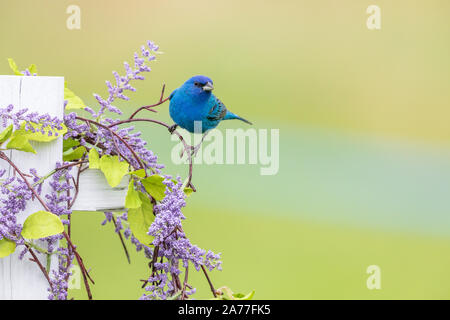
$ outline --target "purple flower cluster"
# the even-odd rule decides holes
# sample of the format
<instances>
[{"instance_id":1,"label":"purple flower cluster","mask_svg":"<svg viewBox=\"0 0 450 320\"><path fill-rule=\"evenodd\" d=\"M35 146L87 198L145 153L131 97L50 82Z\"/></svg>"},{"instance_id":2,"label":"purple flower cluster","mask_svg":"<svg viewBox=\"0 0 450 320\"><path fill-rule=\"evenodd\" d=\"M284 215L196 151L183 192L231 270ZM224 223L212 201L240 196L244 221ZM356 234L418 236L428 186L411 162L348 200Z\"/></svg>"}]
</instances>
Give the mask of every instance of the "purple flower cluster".
<instances>
[{"instance_id":1,"label":"purple flower cluster","mask_svg":"<svg viewBox=\"0 0 450 320\"><path fill-rule=\"evenodd\" d=\"M0 239L6 238L12 241L15 241L17 245L21 245L24 243L22 238L20 236L22 229L22 225L18 221L17 215L25 209L28 201L32 200L32 194L24 181L19 177L11 177L3 180L0 186L0 190L2 194L0 202L1 203L0 210ZM5 170L1 170L0 177L1 177L5 174Z\"/></svg>"},{"instance_id":2,"label":"purple flower cluster","mask_svg":"<svg viewBox=\"0 0 450 320\"><path fill-rule=\"evenodd\" d=\"M202 266L211 271L215 269L221 270L220 254L216 254L211 251L206 251L191 243L184 233L182 226L182 220L186 220L181 210L186 205L185 196L180 178L175 183L170 176L165 176L164 184L166 185L165 197L160 203L155 206L156 217L149 229L148 234L154 237L152 244L153 248L140 243L132 234L129 227L124 226L123 222L127 220L127 212L121 215L116 217L115 232L118 233L124 230L125 237L131 241L136 247L136 251L140 251L144 249L145 256L149 259L155 261L152 274L148 279L149 284L145 288L146 292L141 298L142 300L167 299L179 293L180 288L179 277L181 273L180 267L187 268L191 263L198 272ZM104 225L109 222L113 222L113 212L105 212L105 220L101 223ZM196 290L188 284L188 290L185 291L185 297L194 294ZM156 260L152 255L157 254Z\"/></svg>"},{"instance_id":3,"label":"purple flower cluster","mask_svg":"<svg viewBox=\"0 0 450 320\"><path fill-rule=\"evenodd\" d=\"M103 150L103 154L118 154L128 162L136 169L141 169L140 165L130 148L131 147L146 169L152 169L155 173L159 173L164 166L157 163L157 156L151 151L146 148L147 142L140 138L142 133L133 131L135 127L120 128L112 125L120 119L103 118L105 111L107 110L114 113L122 114L121 110L112 105L117 99L128 100L130 99L124 95L124 91L137 91L131 85L131 81L136 80L145 80L141 73L151 71L151 69L146 63L155 59L154 53L160 48L152 42L148 40L147 47L141 46L141 56L136 52L134 56L134 69L126 61L124 64L126 73L123 77L116 72L112 72L115 78L115 85L106 80L109 94L108 98L104 99L96 94L94 96L100 105L100 109L97 113L90 107L85 108L91 115L93 119L105 126L111 126L110 131L98 126L93 133L91 126L85 122L77 120L77 113L72 113L68 114L63 118L69 132L65 136L66 139L71 138L78 139L83 147L88 143L92 145L101 145ZM128 146L122 142L127 141ZM112 134L111 129L116 135Z\"/></svg>"},{"instance_id":4,"label":"purple flower cluster","mask_svg":"<svg viewBox=\"0 0 450 320\"><path fill-rule=\"evenodd\" d=\"M48 300L67 300L69 286L68 285L69 278L71 274L70 270L73 265L74 255L72 251L66 248L61 247L57 249L58 255L58 269L52 271L51 277L51 286L52 287L48 288L49 293Z\"/></svg>"},{"instance_id":5,"label":"purple flower cluster","mask_svg":"<svg viewBox=\"0 0 450 320\"><path fill-rule=\"evenodd\" d=\"M203 265L211 271L215 269L221 270L220 254L215 254L210 251L206 251L191 243L184 233L182 226L182 222L185 218L181 210L186 205L185 200L185 196L180 178L174 183L170 176L165 176L166 196L160 203L155 206L156 217L149 229L148 235L154 236L153 245L158 248L158 256L162 259L154 264L154 271L147 281L151 284L145 288L148 293L143 295L141 299L165 299L176 294L179 289L178 276L181 274L180 267L187 268L190 262L198 272ZM194 294L195 288L185 293L188 295Z\"/></svg>"},{"instance_id":6,"label":"purple flower cluster","mask_svg":"<svg viewBox=\"0 0 450 320\"><path fill-rule=\"evenodd\" d=\"M37 76L37 73L31 73L29 69L28 68L26 69L25 70L21 72L24 76Z\"/></svg>"},{"instance_id":7,"label":"purple flower cluster","mask_svg":"<svg viewBox=\"0 0 450 320\"><path fill-rule=\"evenodd\" d=\"M49 184L51 188L51 192L44 197L47 199L46 205L50 208L51 212L59 216L65 215L69 216L72 212L67 208L73 198L70 195L70 191L74 188L71 184L73 177L70 173L70 168L59 169L68 164L67 162L63 163L56 163L55 172L51 177Z\"/></svg>"},{"instance_id":8,"label":"purple flower cluster","mask_svg":"<svg viewBox=\"0 0 450 320\"><path fill-rule=\"evenodd\" d=\"M51 190L45 197L47 199L46 204L52 213L61 217L62 223L68 225L69 223L69 218L72 212L69 208L72 198L69 192L74 188L71 184L72 175L70 173L70 169L66 169L58 170L64 165L68 163L56 163L56 172L53 174L49 183ZM63 235L57 235L45 238L48 244L47 252L53 253L58 242L58 241L63 239ZM63 216L65 216L65 220Z\"/></svg>"},{"instance_id":9,"label":"purple flower cluster","mask_svg":"<svg viewBox=\"0 0 450 320\"><path fill-rule=\"evenodd\" d=\"M25 130L33 132L37 131L30 123L39 124L40 129L43 134L47 133L50 137L53 133L52 130L61 130L63 121L57 118L58 117L53 117L47 114L40 115L39 113L35 112L28 112L28 108L24 108L14 113L14 105L10 105L5 108L0 108L0 114L1 124L5 127L11 122L13 123L16 129L20 129L20 124L23 120L25 123ZM57 137L58 133L53 132ZM44 131L45 128L47 132Z\"/></svg>"},{"instance_id":10,"label":"purple flower cluster","mask_svg":"<svg viewBox=\"0 0 450 320\"><path fill-rule=\"evenodd\" d=\"M73 199L70 192L74 188L71 184L73 177L70 173L70 168L59 169L69 163L56 163L56 171L52 176L49 185L51 189L49 193L45 195L47 205L51 212L61 217L62 223L68 225L71 213L70 204ZM53 270L50 276L51 282L51 286L48 290L50 293L49 300L67 300L68 281L70 276L70 268L73 266L74 254L69 248L59 247L55 250L58 255L58 266L57 270ZM48 245L46 250L50 253L54 252L59 240L63 240L63 236L61 234L45 238Z\"/></svg>"},{"instance_id":11,"label":"purple flower cluster","mask_svg":"<svg viewBox=\"0 0 450 320\"><path fill-rule=\"evenodd\" d=\"M142 80L146 79L140 74L144 72L150 72L151 68L145 63L155 60L156 57L152 54L158 51L159 47L149 40L147 43L147 47L143 46L141 48L142 57L137 53L134 54L134 68L131 67L128 62L124 62L124 66L127 74L124 76L119 75L119 73L115 71L113 73L115 80L115 84L113 84L109 81L106 81L109 95L107 99L103 99L100 95L94 93L94 96L100 105L100 109L97 114L89 107L85 109L87 111L91 113L93 117L99 118L107 110L114 113L122 114L121 110L111 104L117 99L121 99L127 101L130 99L123 92L128 91L133 92L137 90L129 83L133 80Z\"/></svg>"}]
</instances>

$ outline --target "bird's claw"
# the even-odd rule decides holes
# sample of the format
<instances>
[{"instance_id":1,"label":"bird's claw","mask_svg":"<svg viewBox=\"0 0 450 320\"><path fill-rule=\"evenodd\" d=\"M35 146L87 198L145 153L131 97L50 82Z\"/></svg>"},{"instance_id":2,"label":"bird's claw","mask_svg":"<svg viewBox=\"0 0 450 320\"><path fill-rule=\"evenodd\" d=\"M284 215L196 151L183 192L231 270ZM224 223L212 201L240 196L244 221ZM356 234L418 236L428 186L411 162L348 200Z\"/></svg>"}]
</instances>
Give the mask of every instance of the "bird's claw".
<instances>
[{"instance_id":1,"label":"bird's claw","mask_svg":"<svg viewBox=\"0 0 450 320\"><path fill-rule=\"evenodd\" d=\"M189 146L188 149L189 149L191 158L195 158L201 146L201 144L200 144L196 146ZM180 158L182 158L186 149L182 149L180 154Z\"/></svg>"},{"instance_id":2,"label":"bird's claw","mask_svg":"<svg viewBox=\"0 0 450 320\"><path fill-rule=\"evenodd\" d=\"M173 133L176 129L178 126L179 125L175 124L171 126L168 128L168 131L171 133L169 134L173 134Z\"/></svg>"},{"instance_id":3,"label":"bird's claw","mask_svg":"<svg viewBox=\"0 0 450 320\"><path fill-rule=\"evenodd\" d=\"M201 144L200 144L196 146L195 147L191 146L191 157L196 157L197 154L201 146Z\"/></svg>"}]
</instances>

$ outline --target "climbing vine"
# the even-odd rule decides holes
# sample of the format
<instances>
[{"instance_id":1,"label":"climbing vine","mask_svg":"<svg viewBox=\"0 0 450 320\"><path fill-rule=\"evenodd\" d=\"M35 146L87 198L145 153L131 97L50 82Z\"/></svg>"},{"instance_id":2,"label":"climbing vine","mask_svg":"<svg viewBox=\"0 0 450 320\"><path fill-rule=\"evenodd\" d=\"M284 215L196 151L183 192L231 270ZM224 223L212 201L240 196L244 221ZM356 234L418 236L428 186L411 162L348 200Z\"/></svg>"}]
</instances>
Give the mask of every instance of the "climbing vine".
<instances>
[{"instance_id":1,"label":"climbing vine","mask_svg":"<svg viewBox=\"0 0 450 320\"><path fill-rule=\"evenodd\" d=\"M71 269L75 263L79 266L88 298L92 300L91 286L95 283L90 274L89 262L84 260L72 238L72 209L80 189L80 176L87 170L100 170L111 188L118 186L125 178L129 182L123 212L105 212L104 224L112 222L129 260L128 252L125 242L129 240L149 261L149 270L140 284L145 291L140 298L144 300L155 299L189 299L196 291L189 279L190 268L203 273L210 287L214 299L250 299L253 295L234 294L228 287L215 288L208 273L216 269L221 270L221 255L192 244L183 229L184 216L182 210L186 205L186 197L197 191L192 182L193 148L185 142L181 133L172 129L170 125L158 120L145 117L148 112L158 112L155 108L167 102L164 84L159 98L154 104L137 108L128 119L113 118L122 114L121 110L114 105L117 100L130 100L126 93L136 91L132 85L133 81L144 80L143 74L151 71L150 65L160 49L150 40L134 56L134 64L124 63L125 75L113 72L114 82L106 81L109 94L106 98L93 94L99 106L94 110L65 85L64 102L65 114L63 119L22 109L18 110L12 104L0 109L0 125L4 128L0 134L0 159L12 168L13 175L7 176L5 168L0 171L0 258L5 258L17 250L21 260L28 253L48 283L49 300L64 300L68 298L68 284L71 274ZM147 122L168 129L168 134L175 134L183 145L189 164L186 180L163 173L164 167L133 126L134 122ZM40 176L36 167L26 171L9 156L9 151L35 153L32 142L50 143L57 139L63 139L62 163L56 163L52 171ZM21 72L13 60L9 58L9 65L16 76L38 76L35 64ZM18 215L23 212L30 201L39 202L41 210L29 215L23 223L19 223ZM50 268L53 256L58 261L58 268ZM90 116L80 116L79 110L87 111Z\"/></svg>"}]
</instances>

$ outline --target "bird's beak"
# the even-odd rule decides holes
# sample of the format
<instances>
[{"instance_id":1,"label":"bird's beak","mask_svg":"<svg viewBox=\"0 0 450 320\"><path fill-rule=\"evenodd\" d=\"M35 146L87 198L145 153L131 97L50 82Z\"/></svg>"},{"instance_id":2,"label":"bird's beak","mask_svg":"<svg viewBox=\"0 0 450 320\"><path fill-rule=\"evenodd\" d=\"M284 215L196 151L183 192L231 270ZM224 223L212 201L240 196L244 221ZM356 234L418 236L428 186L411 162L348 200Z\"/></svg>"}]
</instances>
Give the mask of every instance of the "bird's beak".
<instances>
[{"instance_id":1,"label":"bird's beak","mask_svg":"<svg viewBox=\"0 0 450 320\"><path fill-rule=\"evenodd\" d=\"M212 83L210 82L208 82L203 86L203 90L206 91L212 91L214 88Z\"/></svg>"}]
</instances>

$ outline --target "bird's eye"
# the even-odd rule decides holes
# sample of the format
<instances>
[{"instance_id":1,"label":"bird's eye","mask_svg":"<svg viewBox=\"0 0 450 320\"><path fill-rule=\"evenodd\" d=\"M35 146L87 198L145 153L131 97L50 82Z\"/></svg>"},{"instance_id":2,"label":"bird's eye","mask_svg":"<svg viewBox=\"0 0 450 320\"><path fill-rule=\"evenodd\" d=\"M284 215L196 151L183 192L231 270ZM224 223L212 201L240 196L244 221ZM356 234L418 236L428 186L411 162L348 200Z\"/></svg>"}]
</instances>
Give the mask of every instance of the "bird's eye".
<instances>
[{"instance_id":1,"label":"bird's eye","mask_svg":"<svg viewBox=\"0 0 450 320\"><path fill-rule=\"evenodd\" d=\"M195 86L199 86L202 85L198 82L195 82L194 84Z\"/></svg>"}]
</instances>

